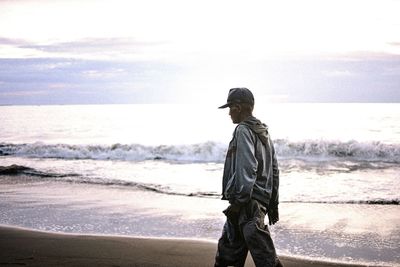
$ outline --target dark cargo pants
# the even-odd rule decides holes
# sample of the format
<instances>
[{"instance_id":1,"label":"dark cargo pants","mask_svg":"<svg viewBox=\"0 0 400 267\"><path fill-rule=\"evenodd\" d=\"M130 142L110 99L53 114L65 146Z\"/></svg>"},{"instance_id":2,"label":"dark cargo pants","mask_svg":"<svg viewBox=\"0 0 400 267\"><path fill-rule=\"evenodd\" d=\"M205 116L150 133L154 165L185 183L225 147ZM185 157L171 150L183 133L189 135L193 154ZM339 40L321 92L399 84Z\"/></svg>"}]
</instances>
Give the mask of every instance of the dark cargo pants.
<instances>
[{"instance_id":1,"label":"dark cargo pants","mask_svg":"<svg viewBox=\"0 0 400 267\"><path fill-rule=\"evenodd\" d=\"M227 219L223 229L222 235L218 243L218 250L217 252L215 266L222 267L231 266L240 267L244 266L248 252L249 250L254 262L257 267L270 267L281 266L277 257L274 245L267 226L264 224L264 220L266 213L266 208L257 201L256 200L252 200L240 209L237 219Z\"/></svg>"}]
</instances>

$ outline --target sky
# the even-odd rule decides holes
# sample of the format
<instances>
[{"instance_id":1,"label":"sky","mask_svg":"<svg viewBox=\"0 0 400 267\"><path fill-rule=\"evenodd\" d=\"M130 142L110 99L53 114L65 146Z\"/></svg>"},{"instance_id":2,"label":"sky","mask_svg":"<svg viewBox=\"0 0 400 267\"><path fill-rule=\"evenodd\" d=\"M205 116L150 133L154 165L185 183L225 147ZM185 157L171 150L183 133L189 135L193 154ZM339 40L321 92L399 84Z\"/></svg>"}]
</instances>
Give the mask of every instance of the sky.
<instances>
[{"instance_id":1,"label":"sky","mask_svg":"<svg viewBox=\"0 0 400 267\"><path fill-rule=\"evenodd\" d=\"M233 87L249 87L253 92L257 102L400 102L400 0L299 0L261 1L209 0L83 1L68 0L0 1L0 105L37 104L164 103L209 103L219 105L226 100L228 90Z\"/></svg>"}]
</instances>

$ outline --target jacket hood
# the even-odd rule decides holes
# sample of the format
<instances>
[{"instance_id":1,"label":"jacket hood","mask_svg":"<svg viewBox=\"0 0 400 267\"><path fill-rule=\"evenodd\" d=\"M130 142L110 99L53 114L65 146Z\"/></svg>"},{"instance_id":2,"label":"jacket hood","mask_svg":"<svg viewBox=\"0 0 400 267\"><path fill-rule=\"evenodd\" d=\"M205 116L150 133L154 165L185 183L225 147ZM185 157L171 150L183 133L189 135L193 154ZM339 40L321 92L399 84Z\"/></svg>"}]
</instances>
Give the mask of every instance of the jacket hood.
<instances>
[{"instance_id":1,"label":"jacket hood","mask_svg":"<svg viewBox=\"0 0 400 267\"><path fill-rule=\"evenodd\" d=\"M252 116L249 117L240 123L241 124L248 126L260 139L265 146L268 142L268 129L267 125L266 125L256 118Z\"/></svg>"}]
</instances>

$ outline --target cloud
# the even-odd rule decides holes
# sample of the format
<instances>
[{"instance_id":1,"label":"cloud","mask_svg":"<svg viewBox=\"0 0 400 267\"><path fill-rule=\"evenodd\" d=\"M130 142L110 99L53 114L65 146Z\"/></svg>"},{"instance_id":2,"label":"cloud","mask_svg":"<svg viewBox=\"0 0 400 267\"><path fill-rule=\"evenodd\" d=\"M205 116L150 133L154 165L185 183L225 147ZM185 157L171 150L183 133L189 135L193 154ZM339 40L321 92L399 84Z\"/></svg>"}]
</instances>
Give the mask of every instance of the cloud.
<instances>
[{"instance_id":1,"label":"cloud","mask_svg":"<svg viewBox=\"0 0 400 267\"><path fill-rule=\"evenodd\" d=\"M140 62L93 60L68 59L60 58L35 58L31 59L0 59L0 104L35 104L102 103L133 103L162 102L166 95L170 95L178 70L177 66L158 63ZM31 96L26 92L32 92Z\"/></svg>"},{"instance_id":2,"label":"cloud","mask_svg":"<svg viewBox=\"0 0 400 267\"><path fill-rule=\"evenodd\" d=\"M356 74L351 72L347 70L332 70L328 71L324 71L323 73L325 76L332 77L348 77L356 75Z\"/></svg>"},{"instance_id":3,"label":"cloud","mask_svg":"<svg viewBox=\"0 0 400 267\"><path fill-rule=\"evenodd\" d=\"M133 57L152 58L152 53L159 54L163 46L168 45L168 42L151 42L137 41L132 38L86 38L65 42L37 43L28 41L28 40L0 37L0 46L5 46L14 49L15 53L19 50L21 54L30 51L31 57L57 57L80 58L89 58L96 59L106 58L113 59L117 58L121 59Z\"/></svg>"},{"instance_id":4,"label":"cloud","mask_svg":"<svg viewBox=\"0 0 400 267\"><path fill-rule=\"evenodd\" d=\"M389 42L388 44L392 46L395 46L400 47L400 42Z\"/></svg>"},{"instance_id":5,"label":"cloud","mask_svg":"<svg viewBox=\"0 0 400 267\"><path fill-rule=\"evenodd\" d=\"M82 74L88 78L93 79L102 79L106 78L107 79L121 77L119 76L126 75L128 71L122 68L109 68L111 69L101 71L99 70L87 70L82 72Z\"/></svg>"},{"instance_id":6,"label":"cloud","mask_svg":"<svg viewBox=\"0 0 400 267\"><path fill-rule=\"evenodd\" d=\"M47 95L48 93L48 91L40 90L42 91L35 91L29 90L31 91L12 91L0 92L0 96L3 97L27 97L41 95Z\"/></svg>"},{"instance_id":7,"label":"cloud","mask_svg":"<svg viewBox=\"0 0 400 267\"><path fill-rule=\"evenodd\" d=\"M86 38L78 40L69 42L63 42L55 43L44 45L37 44L21 45L20 48L31 48L43 51L50 52L66 52L85 53L95 51L115 50L130 51L134 51L139 48L143 47L163 45L165 42L143 42L136 41L130 38Z\"/></svg>"},{"instance_id":8,"label":"cloud","mask_svg":"<svg viewBox=\"0 0 400 267\"><path fill-rule=\"evenodd\" d=\"M8 45L19 46L26 45L30 42L28 42L22 39L16 39L10 38L0 37L0 45Z\"/></svg>"},{"instance_id":9,"label":"cloud","mask_svg":"<svg viewBox=\"0 0 400 267\"><path fill-rule=\"evenodd\" d=\"M192 102L211 101L210 96L220 95L224 100L227 89L238 85L250 87L259 96L265 96L266 100L281 102L400 102L400 74L400 58L392 55L374 54L366 57L338 58L303 58L265 61L230 64L229 62L223 64L219 63L193 65L170 63L124 60L90 60L63 58L0 59L0 104L74 104L97 103L129 103ZM32 92L31 96L26 92Z\"/></svg>"},{"instance_id":10,"label":"cloud","mask_svg":"<svg viewBox=\"0 0 400 267\"><path fill-rule=\"evenodd\" d=\"M363 62L374 61L395 62L399 62L400 60L400 54L395 54L383 52L358 51L352 51L354 52L345 53L341 53L337 54L329 55L322 57L327 60L336 61L346 61Z\"/></svg>"}]
</instances>

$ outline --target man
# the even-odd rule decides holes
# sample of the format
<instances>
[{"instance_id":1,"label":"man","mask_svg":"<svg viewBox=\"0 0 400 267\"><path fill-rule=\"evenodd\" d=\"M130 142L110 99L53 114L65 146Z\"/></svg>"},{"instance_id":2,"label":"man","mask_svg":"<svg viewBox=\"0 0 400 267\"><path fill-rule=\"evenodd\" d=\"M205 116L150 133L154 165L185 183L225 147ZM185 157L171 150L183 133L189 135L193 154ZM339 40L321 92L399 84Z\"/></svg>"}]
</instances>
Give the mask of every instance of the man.
<instances>
[{"instance_id":1,"label":"man","mask_svg":"<svg viewBox=\"0 0 400 267\"><path fill-rule=\"evenodd\" d=\"M227 152L223 175L223 185L222 200L229 200L230 205L224 212L227 218L221 238L219 239L215 267L230 266L240 267L244 265L249 250L257 267L269 267L282 266L276 254L275 248L268 229L264 222L265 215L268 214L269 224L274 224L279 220L278 209L279 170L273 145L269 135L267 127L252 115L254 104L254 96L248 88L234 88L229 91L227 103L219 108L229 108L229 114L234 124L238 124L235 130Z\"/></svg>"}]
</instances>

